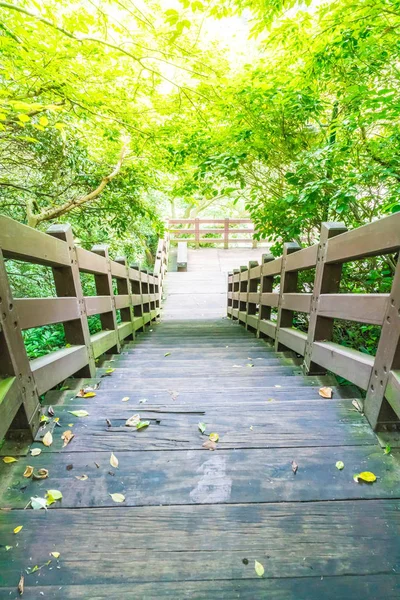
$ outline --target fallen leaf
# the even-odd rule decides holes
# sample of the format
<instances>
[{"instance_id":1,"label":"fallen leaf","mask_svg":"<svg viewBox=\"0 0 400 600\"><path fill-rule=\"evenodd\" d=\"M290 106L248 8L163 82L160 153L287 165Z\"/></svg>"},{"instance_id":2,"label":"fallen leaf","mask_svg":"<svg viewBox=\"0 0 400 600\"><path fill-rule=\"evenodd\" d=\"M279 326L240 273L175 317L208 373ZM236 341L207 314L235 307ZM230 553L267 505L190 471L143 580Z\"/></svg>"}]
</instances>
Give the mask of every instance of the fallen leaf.
<instances>
[{"instance_id":1,"label":"fallen leaf","mask_svg":"<svg viewBox=\"0 0 400 600\"><path fill-rule=\"evenodd\" d=\"M66 466L66 470L69 471L73 469L73 464L69 464Z\"/></svg>"},{"instance_id":2,"label":"fallen leaf","mask_svg":"<svg viewBox=\"0 0 400 600\"><path fill-rule=\"evenodd\" d=\"M250 426L250 430L253 430L253 426Z\"/></svg>"},{"instance_id":3,"label":"fallen leaf","mask_svg":"<svg viewBox=\"0 0 400 600\"><path fill-rule=\"evenodd\" d=\"M79 417L84 417L89 416L89 413L87 411L83 410L79 410L75 411L67 411L74 416Z\"/></svg>"},{"instance_id":4,"label":"fallen leaf","mask_svg":"<svg viewBox=\"0 0 400 600\"><path fill-rule=\"evenodd\" d=\"M94 462L95 466L98 468L100 468L100 465L96 462Z\"/></svg>"},{"instance_id":5,"label":"fallen leaf","mask_svg":"<svg viewBox=\"0 0 400 600\"><path fill-rule=\"evenodd\" d=\"M126 422L125 421L125 426L130 427L136 427L140 422L140 415L138 414L136 414L129 418L128 418Z\"/></svg>"},{"instance_id":6,"label":"fallen leaf","mask_svg":"<svg viewBox=\"0 0 400 600\"><path fill-rule=\"evenodd\" d=\"M47 500L47 505L50 505L54 503L55 501L60 500L63 498L62 493L58 490L47 490L46 496Z\"/></svg>"},{"instance_id":7,"label":"fallen leaf","mask_svg":"<svg viewBox=\"0 0 400 600\"><path fill-rule=\"evenodd\" d=\"M24 577L25 576L21 575L18 585L18 591L21 596L23 595L24 591Z\"/></svg>"},{"instance_id":8,"label":"fallen leaf","mask_svg":"<svg viewBox=\"0 0 400 600\"><path fill-rule=\"evenodd\" d=\"M35 497L31 497L30 502L31 506L33 510L38 510L43 509L47 510L48 502L46 498Z\"/></svg>"},{"instance_id":9,"label":"fallen leaf","mask_svg":"<svg viewBox=\"0 0 400 600\"><path fill-rule=\"evenodd\" d=\"M3 462L7 464L10 464L18 461L19 460L13 457L12 457L7 456L3 458Z\"/></svg>"},{"instance_id":10,"label":"fallen leaf","mask_svg":"<svg viewBox=\"0 0 400 600\"><path fill-rule=\"evenodd\" d=\"M275 388L280 388L283 386L279 385L274 385Z\"/></svg>"},{"instance_id":11,"label":"fallen leaf","mask_svg":"<svg viewBox=\"0 0 400 600\"><path fill-rule=\"evenodd\" d=\"M198 425L198 427L201 433L203 434L205 432L206 428L206 424L202 422L199 422Z\"/></svg>"},{"instance_id":12,"label":"fallen leaf","mask_svg":"<svg viewBox=\"0 0 400 600\"><path fill-rule=\"evenodd\" d=\"M37 473L34 472L32 477L34 480L38 480L47 478L49 474L49 471L46 469L42 468L37 471Z\"/></svg>"},{"instance_id":13,"label":"fallen leaf","mask_svg":"<svg viewBox=\"0 0 400 600\"><path fill-rule=\"evenodd\" d=\"M147 401L147 399L140 399L139 402L141 404L148 402Z\"/></svg>"},{"instance_id":14,"label":"fallen leaf","mask_svg":"<svg viewBox=\"0 0 400 600\"><path fill-rule=\"evenodd\" d=\"M112 423L111 422L107 417L106 420L107 427L112 427Z\"/></svg>"},{"instance_id":15,"label":"fallen leaf","mask_svg":"<svg viewBox=\"0 0 400 600\"><path fill-rule=\"evenodd\" d=\"M355 399L353 401L352 399L352 404L356 409L358 412L362 413L363 411L362 407L359 402Z\"/></svg>"},{"instance_id":16,"label":"fallen leaf","mask_svg":"<svg viewBox=\"0 0 400 600\"><path fill-rule=\"evenodd\" d=\"M234 368L242 368L242 365L237 365L235 364L231 367Z\"/></svg>"},{"instance_id":17,"label":"fallen leaf","mask_svg":"<svg viewBox=\"0 0 400 600\"><path fill-rule=\"evenodd\" d=\"M55 413L53 407L51 406L49 406L47 411L50 416L54 417Z\"/></svg>"},{"instance_id":18,"label":"fallen leaf","mask_svg":"<svg viewBox=\"0 0 400 600\"><path fill-rule=\"evenodd\" d=\"M40 448L34 448L30 450L31 456L35 457L36 456L40 455L42 451Z\"/></svg>"},{"instance_id":19,"label":"fallen leaf","mask_svg":"<svg viewBox=\"0 0 400 600\"><path fill-rule=\"evenodd\" d=\"M136 425L136 429L139 430L147 427L151 424L150 423L149 421L141 421Z\"/></svg>"},{"instance_id":20,"label":"fallen leaf","mask_svg":"<svg viewBox=\"0 0 400 600\"><path fill-rule=\"evenodd\" d=\"M116 456L112 453L111 452L110 461L110 465L114 468L118 468L119 461L118 460Z\"/></svg>"},{"instance_id":21,"label":"fallen leaf","mask_svg":"<svg viewBox=\"0 0 400 600\"><path fill-rule=\"evenodd\" d=\"M213 451L216 450L217 446L217 445L214 441L210 440L206 440L202 445L203 448Z\"/></svg>"},{"instance_id":22,"label":"fallen leaf","mask_svg":"<svg viewBox=\"0 0 400 600\"><path fill-rule=\"evenodd\" d=\"M255 561L255 571L258 576L261 577L264 575L264 568L262 564L256 560Z\"/></svg>"},{"instance_id":23,"label":"fallen leaf","mask_svg":"<svg viewBox=\"0 0 400 600\"><path fill-rule=\"evenodd\" d=\"M28 478L30 478L32 476L34 469L35 468L31 466L27 466L23 474L23 477Z\"/></svg>"},{"instance_id":24,"label":"fallen leaf","mask_svg":"<svg viewBox=\"0 0 400 600\"><path fill-rule=\"evenodd\" d=\"M41 415L40 420L40 422L45 423L49 422L50 421L49 417L45 415Z\"/></svg>"},{"instance_id":25,"label":"fallen leaf","mask_svg":"<svg viewBox=\"0 0 400 600\"><path fill-rule=\"evenodd\" d=\"M343 470L345 465L344 466L344 462L340 461L337 461L335 467L339 470Z\"/></svg>"},{"instance_id":26,"label":"fallen leaf","mask_svg":"<svg viewBox=\"0 0 400 600\"><path fill-rule=\"evenodd\" d=\"M50 553L54 558L58 559L60 556L60 552L55 551Z\"/></svg>"},{"instance_id":27,"label":"fallen leaf","mask_svg":"<svg viewBox=\"0 0 400 600\"><path fill-rule=\"evenodd\" d=\"M218 442L219 441L219 437L218 433L210 433L209 438L210 440L214 442Z\"/></svg>"},{"instance_id":28,"label":"fallen leaf","mask_svg":"<svg viewBox=\"0 0 400 600\"><path fill-rule=\"evenodd\" d=\"M68 423L70 424L67 424L69 428L70 426L71 428L75 425L73 423Z\"/></svg>"},{"instance_id":29,"label":"fallen leaf","mask_svg":"<svg viewBox=\"0 0 400 600\"><path fill-rule=\"evenodd\" d=\"M51 432L49 431L48 431L43 438L42 441L43 444L48 447L52 445L53 441L53 437Z\"/></svg>"},{"instance_id":30,"label":"fallen leaf","mask_svg":"<svg viewBox=\"0 0 400 600\"><path fill-rule=\"evenodd\" d=\"M170 356L170 354L172 353L168 352L164 354L165 357Z\"/></svg>"},{"instance_id":31,"label":"fallen leaf","mask_svg":"<svg viewBox=\"0 0 400 600\"><path fill-rule=\"evenodd\" d=\"M391 446L388 444L387 444L384 450L384 454L388 454L387 455L391 453Z\"/></svg>"},{"instance_id":32,"label":"fallen leaf","mask_svg":"<svg viewBox=\"0 0 400 600\"><path fill-rule=\"evenodd\" d=\"M125 497L123 494L117 493L113 493L115 494L109 494L114 502L119 503L121 503L125 501Z\"/></svg>"},{"instance_id":33,"label":"fallen leaf","mask_svg":"<svg viewBox=\"0 0 400 600\"><path fill-rule=\"evenodd\" d=\"M374 473L366 471L360 473L353 476L353 479L357 482L362 481L367 483L371 483L375 482L377 478Z\"/></svg>"},{"instance_id":34,"label":"fallen leaf","mask_svg":"<svg viewBox=\"0 0 400 600\"><path fill-rule=\"evenodd\" d=\"M96 393L94 392L86 392L83 396L83 398L91 398L96 396Z\"/></svg>"},{"instance_id":35,"label":"fallen leaf","mask_svg":"<svg viewBox=\"0 0 400 600\"><path fill-rule=\"evenodd\" d=\"M71 430L67 430L62 434L61 438L64 442L62 447L66 447L75 436L72 432Z\"/></svg>"},{"instance_id":36,"label":"fallen leaf","mask_svg":"<svg viewBox=\"0 0 400 600\"><path fill-rule=\"evenodd\" d=\"M13 534L17 534L22 530L23 526L16 526L18 527L14 528L13 532L15 533Z\"/></svg>"},{"instance_id":37,"label":"fallen leaf","mask_svg":"<svg viewBox=\"0 0 400 600\"><path fill-rule=\"evenodd\" d=\"M333 396L333 392L332 388L328 387L323 387L319 389L319 395L324 398L327 399L331 399Z\"/></svg>"},{"instance_id":38,"label":"fallen leaf","mask_svg":"<svg viewBox=\"0 0 400 600\"><path fill-rule=\"evenodd\" d=\"M88 478L89 477L85 474L83 474L79 476L75 476L76 479L82 481L86 481Z\"/></svg>"},{"instance_id":39,"label":"fallen leaf","mask_svg":"<svg viewBox=\"0 0 400 600\"><path fill-rule=\"evenodd\" d=\"M129 401L129 397L125 397L120 401L125 402Z\"/></svg>"},{"instance_id":40,"label":"fallen leaf","mask_svg":"<svg viewBox=\"0 0 400 600\"><path fill-rule=\"evenodd\" d=\"M14 547L12 546L6 545L5 548L6 551L8 551L12 549Z\"/></svg>"},{"instance_id":41,"label":"fallen leaf","mask_svg":"<svg viewBox=\"0 0 400 600\"><path fill-rule=\"evenodd\" d=\"M169 390L169 392L171 396L172 400L176 400L179 395L179 391Z\"/></svg>"},{"instance_id":42,"label":"fallen leaf","mask_svg":"<svg viewBox=\"0 0 400 600\"><path fill-rule=\"evenodd\" d=\"M115 368L108 368L110 369L106 369L105 373L108 375L112 374L115 370Z\"/></svg>"},{"instance_id":43,"label":"fallen leaf","mask_svg":"<svg viewBox=\"0 0 400 600\"><path fill-rule=\"evenodd\" d=\"M246 367L254 367L254 364L250 363L248 363L247 362Z\"/></svg>"},{"instance_id":44,"label":"fallen leaf","mask_svg":"<svg viewBox=\"0 0 400 600\"><path fill-rule=\"evenodd\" d=\"M293 460L291 463L293 473L296 474L298 469L298 464Z\"/></svg>"}]
</instances>

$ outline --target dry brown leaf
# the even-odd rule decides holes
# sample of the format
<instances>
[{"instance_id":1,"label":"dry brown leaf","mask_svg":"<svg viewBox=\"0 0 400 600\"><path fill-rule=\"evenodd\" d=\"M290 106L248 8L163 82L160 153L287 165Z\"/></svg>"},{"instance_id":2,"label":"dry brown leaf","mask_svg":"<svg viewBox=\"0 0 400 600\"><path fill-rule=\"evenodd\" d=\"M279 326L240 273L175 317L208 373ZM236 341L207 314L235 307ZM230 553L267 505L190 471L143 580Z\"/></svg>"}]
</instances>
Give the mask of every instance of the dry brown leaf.
<instances>
[{"instance_id":1,"label":"dry brown leaf","mask_svg":"<svg viewBox=\"0 0 400 600\"><path fill-rule=\"evenodd\" d=\"M62 434L61 438L64 442L62 447L66 447L75 436L71 430L67 430Z\"/></svg>"},{"instance_id":2,"label":"dry brown leaf","mask_svg":"<svg viewBox=\"0 0 400 600\"><path fill-rule=\"evenodd\" d=\"M23 477L28 478L30 478L32 476L34 469L35 468L31 466L27 466L23 474Z\"/></svg>"},{"instance_id":3,"label":"dry brown leaf","mask_svg":"<svg viewBox=\"0 0 400 600\"><path fill-rule=\"evenodd\" d=\"M49 471L46 469L42 468L37 471L37 473L33 473L33 476L32 476L34 480L38 480L47 478L49 474Z\"/></svg>"},{"instance_id":4,"label":"dry brown leaf","mask_svg":"<svg viewBox=\"0 0 400 600\"><path fill-rule=\"evenodd\" d=\"M291 462L292 468L292 470L294 474L296 474L298 469L298 466L296 462L294 461Z\"/></svg>"},{"instance_id":5,"label":"dry brown leaf","mask_svg":"<svg viewBox=\"0 0 400 600\"><path fill-rule=\"evenodd\" d=\"M202 445L203 448L213 451L216 450L217 446L217 445L214 441L210 440L206 440Z\"/></svg>"},{"instance_id":6,"label":"dry brown leaf","mask_svg":"<svg viewBox=\"0 0 400 600\"><path fill-rule=\"evenodd\" d=\"M48 431L43 438L42 441L43 444L48 447L52 445L53 441L53 437L51 432L49 431Z\"/></svg>"},{"instance_id":7,"label":"dry brown leaf","mask_svg":"<svg viewBox=\"0 0 400 600\"><path fill-rule=\"evenodd\" d=\"M138 414L136 414L131 417L125 422L125 426L130 427L135 427L139 424L140 420L140 415Z\"/></svg>"},{"instance_id":8,"label":"dry brown leaf","mask_svg":"<svg viewBox=\"0 0 400 600\"><path fill-rule=\"evenodd\" d=\"M118 468L119 461L118 460L116 456L112 453L111 452L110 461L110 465L114 468Z\"/></svg>"},{"instance_id":9,"label":"dry brown leaf","mask_svg":"<svg viewBox=\"0 0 400 600\"><path fill-rule=\"evenodd\" d=\"M24 577L25 576L21 575L18 585L18 591L21 596L23 595L24 591Z\"/></svg>"},{"instance_id":10,"label":"dry brown leaf","mask_svg":"<svg viewBox=\"0 0 400 600\"><path fill-rule=\"evenodd\" d=\"M324 398L327 399L331 399L333 396L333 392L332 388L328 387L323 387L319 389L319 395Z\"/></svg>"},{"instance_id":11,"label":"dry brown leaf","mask_svg":"<svg viewBox=\"0 0 400 600\"><path fill-rule=\"evenodd\" d=\"M362 407L358 401L359 400L354 399L353 401L352 399L352 404L356 409L358 412L362 413L363 411Z\"/></svg>"}]
</instances>

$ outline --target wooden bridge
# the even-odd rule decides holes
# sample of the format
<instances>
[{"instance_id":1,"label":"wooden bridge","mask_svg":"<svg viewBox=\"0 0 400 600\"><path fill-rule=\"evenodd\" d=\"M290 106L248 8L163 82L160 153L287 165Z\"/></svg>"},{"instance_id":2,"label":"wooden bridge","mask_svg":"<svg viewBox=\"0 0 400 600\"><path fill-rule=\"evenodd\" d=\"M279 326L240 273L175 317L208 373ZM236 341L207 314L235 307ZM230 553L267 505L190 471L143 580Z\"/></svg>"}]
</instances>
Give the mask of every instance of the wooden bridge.
<instances>
[{"instance_id":1,"label":"wooden bridge","mask_svg":"<svg viewBox=\"0 0 400 600\"><path fill-rule=\"evenodd\" d=\"M19 585L24 587L23 598L83 599L138 598L309 600L398 599L400 594L400 470L399 466L400 348L400 262L396 267L391 294L351 295L339 293L343 263L392 252L397 262L400 245L400 213L348 233L338 224L323 224L319 245L303 249L288 243L281 258L275 259L255 248L188 249L188 272L166 272L170 239L160 240L153 274L127 265L125 259L111 260L104 246L90 252L75 246L70 228L53 226L46 235L0 217L0 246L4 258L42 263L53 268L58 298L14 299L1 255L0 434L5 436L0 467L0 598L20 598ZM375 358L331 342L334 318L381 325L381 337ZM63 321L68 346L29 362L20 333L23 329ZM298 293L298 272L315 268L313 292ZM83 297L79 273L94 273L98 296ZM293 328L293 313L310 314L308 333ZM87 316L101 314L102 332L90 336ZM355 474L374 473L376 481L368 483ZM340 386L335 374L354 384Z\"/></svg>"}]
</instances>

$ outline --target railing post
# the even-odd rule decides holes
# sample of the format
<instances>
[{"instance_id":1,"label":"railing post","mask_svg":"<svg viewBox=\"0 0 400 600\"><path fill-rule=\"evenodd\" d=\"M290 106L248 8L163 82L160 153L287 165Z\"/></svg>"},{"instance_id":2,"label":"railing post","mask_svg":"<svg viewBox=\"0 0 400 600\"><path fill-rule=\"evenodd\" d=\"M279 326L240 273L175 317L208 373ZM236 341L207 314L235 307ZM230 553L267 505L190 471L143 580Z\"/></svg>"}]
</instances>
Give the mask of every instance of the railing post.
<instances>
[{"instance_id":1,"label":"railing post","mask_svg":"<svg viewBox=\"0 0 400 600\"><path fill-rule=\"evenodd\" d=\"M81 318L63 323L66 341L69 345L85 345L87 350L88 364L76 374L77 376L86 377L94 377L96 371L94 358L90 338L90 333L88 325L86 309L81 283L75 243L71 226L68 224L57 224L50 226L46 233L67 243L70 257L70 267L52 267L57 297L76 297L79 305L80 313Z\"/></svg>"},{"instance_id":2,"label":"railing post","mask_svg":"<svg viewBox=\"0 0 400 600\"><path fill-rule=\"evenodd\" d=\"M120 256L116 258L115 257L114 261L125 266L126 274L126 279L117 278L117 288L118 294L125 295L129 295L129 299L130 303L129 307L125 307L120 309L121 313L121 317L123 322L132 322L132 333L124 339L130 340L134 339L135 335L133 316L132 292L130 283L129 274L129 269L127 261L125 257Z\"/></svg>"},{"instance_id":3,"label":"railing post","mask_svg":"<svg viewBox=\"0 0 400 600\"><path fill-rule=\"evenodd\" d=\"M233 311L235 310L239 311L239 300L237 299L233 299L232 304L232 319L234 319L238 320L238 316L234 316ZM240 281L233 281L233 293L238 294L240 290ZM238 274L240 273L240 269L233 269L233 278Z\"/></svg>"},{"instance_id":4,"label":"railing post","mask_svg":"<svg viewBox=\"0 0 400 600\"><path fill-rule=\"evenodd\" d=\"M8 437L15 439L26 436L33 438L40 424L40 407L38 394L26 352L16 310L5 267L2 251L0 249L0 440L8 432Z\"/></svg>"},{"instance_id":5,"label":"railing post","mask_svg":"<svg viewBox=\"0 0 400 600\"><path fill-rule=\"evenodd\" d=\"M330 318L324 317L318 315L318 308L319 298L321 294L334 293L339 292L342 269L342 263L332 264L326 264L325 260L328 240L347 231L347 229L343 223L337 222L326 222L321 225L320 241L318 247L316 269L311 304L308 333L303 366L303 371L307 374L323 374L327 370L312 361L313 342L324 340L328 341L332 339L334 320Z\"/></svg>"},{"instance_id":6,"label":"railing post","mask_svg":"<svg viewBox=\"0 0 400 600\"><path fill-rule=\"evenodd\" d=\"M200 245L200 233L199 220L197 217L195 220L195 248L198 249L199 249Z\"/></svg>"},{"instance_id":7,"label":"railing post","mask_svg":"<svg viewBox=\"0 0 400 600\"><path fill-rule=\"evenodd\" d=\"M108 350L109 353L120 353L120 344L116 314L115 297L113 287L110 260L108 253L108 249L106 245L94 245L91 251L106 258L107 264L107 274L95 274L95 282L97 295L110 296L112 311L101 314L100 318L103 330L114 330L116 334L116 345Z\"/></svg>"},{"instance_id":8,"label":"railing post","mask_svg":"<svg viewBox=\"0 0 400 600\"><path fill-rule=\"evenodd\" d=\"M233 298L228 295L233 293L233 273L231 270L229 273L228 271L227 286L227 316L232 319L232 315L230 311L228 310L232 310L233 304Z\"/></svg>"},{"instance_id":9,"label":"railing post","mask_svg":"<svg viewBox=\"0 0 400 600\"><path fill-rule=\"evenodd\" d=\"M239 312L238 316L239 322L241 321L240 317L240 313L243 312L245 313L245 317L242 321L245 326L246 322L246 311L247 305L248 283L248 279L242 279L244 273L248 270L247 266L242 265L240 268L239 292L239 294L246 294L246 299L243 301L239 295Z\"/></svg>"},{"instance_id":10,"label":"railing post","mask_svg":"<svg viewBox=\"0 0 400 600\"><path fill-rule=\"evenodd\" d=\"M149 284L148 271L145 269L140 269L141 277L142 300L143 320L144 326L143 330L145 330L145 325L146 325L145 321L146 319L145 315L150 313L150 305L149 298L144 299L143 296L148 296L150 292L149 291ZM148 323L151 321L150 317Z\"/></svg>"},{"instance_id":11,"label":"railing post","mask_svg":"<svg viewBox=\"0 0 400 600\"><path fill-rule=\"evenodd\" d=\"M229 218L225 218L224 221L224 249L228 249L229 247Z\"/></svg>"},{"instance_id":12,"label":"railing post","mask_svg":"<svg viewBox=\"0 0 400 600\"><path fill-rule=\"evenodd\" d=\"M248 322L248 315L255 315L256 313L257 303L251 302L249 300L249 293L257 293L260 280L259 278L250 279L250 270L258 265L258 261L254 261L249 261L248 269L249 271L248 287L247 294L246 318L246 329L250 328L249 327Z\"/></svg>"},{"instance_id":13,"label":"railing post","mask_svg":"<svg viewBox=\"0 0 400 600\"><path fill-rule=\"evenodd\" d=\"M400 406L399 389L391 393L387 386L390 382L391 372L400 370L400 256L399 256L386 309L377 351L364 405L364 412L374 430L381 421L389 421L394 420L393 409L398 416L400 412ZM386 396L389 406L384 402L385 392Z\"/></svg>"},{"instance_id":14,"label":"railing post","mask_svg":"<svg viewBox=\"0 0 400 600\"><path fill-rule=\"evenodd\" d=\"M144 331L144 325L143 302L142 286L141 277L141 272L138 263L132 263L131 268L135 270L138 274L139 280L131 280L132 294L140 296L140 304L134 306L134 317L142 317L142 326L137 329Z\"/></svg>"},{"instance_id":15,"label":"railing post","mask_svg":"<svg viewBox=\"0 0 400 600\"><path fill-rule=\"evenodd\" d=\"M288 327L292 327L293 321L293 311L282 308L282 302L283 294L288 293L293 293L297 291L298 271L290 272L286 272L286 260L288 255L300 250L302 248L295 242L284 243L282 258L279 298L278 305L278 312L276 328L275 351L280 351L288 349L284 345L279 342L279 332L280 328Z\"/></svg>"},{"instance_id":16,"label":"railing post","mask_svg":"<svg viewBox=\"0 0 400 600\"><path fill-rule=\"evenodd\" d=\"M274 256L270 253L262 254L262 257L260 287L259 314L257 332L257 337L263 337L264 335L260 330L260 320L271 320L271 306L264 306L262 303L262 293L271 293L273 289L273 284L274 276L263 276L263 265L274 260Z\"/></svg>"}]
</instances>

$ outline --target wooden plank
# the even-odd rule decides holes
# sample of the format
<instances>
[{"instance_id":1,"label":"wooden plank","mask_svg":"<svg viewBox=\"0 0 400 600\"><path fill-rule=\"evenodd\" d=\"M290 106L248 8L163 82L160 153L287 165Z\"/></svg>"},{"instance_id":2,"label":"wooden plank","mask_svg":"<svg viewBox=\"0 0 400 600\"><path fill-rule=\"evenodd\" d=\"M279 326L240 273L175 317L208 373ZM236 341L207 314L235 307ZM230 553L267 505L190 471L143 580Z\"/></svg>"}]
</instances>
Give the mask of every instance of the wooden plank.
<instances>
[{"instance_id":1,"label":"wooden plank","mask_svg":"<svg viewBox=\"0 0 400 600\"><path fill-rule=\"evenodd\" d=\"M141 328L143 327L143 318L142 316L138 316L133 318L133 325L134 331L136 331Z\"/></svg>"},{"instance_id":2,"label":"wooden plank","mask_svg":"<svg viewBox=\"0 0 400 600\"><path fill-rule=\"evenodd\" d=\"M396 573L400 549L399 500L370 500L361 507L359 501L270 504L262 507L250 504L242 505L136 507L65 510L50 508L52 526L48 528L49 514L39 509L4 513L0 525L0 535L5 544L14 545L12 562L4 551L0 559L3 586L15 587L20 578L22 565L26 565L26 557L34 557L35 564L41 565L49 561L49 551L59 550L62 539L62 569L54 568L40 571L47 585L81 585L89 581L98 581L99 574L104 573L108 584L127 583L190 581L213 581L214 590L218 580L247 580L248 587L255 578L254 558L266 566L266 580L300 577L307 579L328 579L332 586L332 577L360 575L391 574ZM12 531L16 525L24 526L16 547ZM109 489L123 491L123 485L113 478ZM46 543L38 544L38 533L46 530Z\"/></svg>"},{"instance_id":3,"label":"wooden plank","mask_svg":"<svg viewBox=\"0 0 400 600\"><path fill-rule=\"evenodd\" d=\"M275 339L276 335L276 322L274 322L270 320L260 320L259 325L259 330L270 338Z\"/></svg>"},{"instance_id":4,"label":"wooden plank","mask_svg":"<svg viewBox=\"0 0 400 600\"><path fill-rule=\"evenodd\" d=\"M258 323L258 316L256 315L247 314L247 325L255 329L257 329Z\"/></svg>"},{"instance_id":5,"label":"wooden plank","mask_svg":"<svg viewBox=\"0 0 400 600\"><path fill-rule=\"evenodd\" d=\"M4 438L10 427L21 405L22 396L15 376L0 379L0 441Z\"/></svg>"},{"instance_id":6,"label":"wooden plank","mask_svg":"<svg viewBox=\"0 0 400 600\"><path fill-rule=\"evenodd\" d=\"M112 260L110 260L110 268L112 277L124 279L126 278L126 270L125 265L119 263Z\"/></svg>"},{"instance_id":7,"label":"wooden plank","mask_svg":"<svg viewBox=\"0 0 400 600\"><path fill-rule=\"evenodd\" d=\"M80 311L77 299L74 297L59 297L55 298L23 298L14 300L20 323L21 330L57 323L69 321L80 317Z\"/></svg>"},{"instance_id":8,"label":"wooden plank","mask_svg":"<svg viewBox=\"0 0 400 600\"><path fill-rule=\"evenodd\" d=\"M111 269L111 261L109 257L108 247L103 244L99 245L94 245L92 248L92 252L104 259L107 267L107 270L105 274L95 274L95 283L97 295L102 295L109 296L111 301L111 309L109 312L101 313L100 318L102 330L116 331L116 342L114 347L112 347L112 351L118 353L120 350L120 341L118 337L117 318L115 304L115 297ZM117 263L119 268L123 268L123 266Z\"/></svg>"},{"instance_id":9,"label":"wooden plank","mask_svg":"<svg viewBox=\"0 0 400 600\"><path fill-rule=\"evenodd\" d=\"M388 253L396 251L400 246L400 213L396 213L389 216L342 234L327 242L326 263L341 262L347 262L365 257Z\"/></svg>"},{"instance_id":10,"label":"wooden plank","mask_svg":"<svg viewBox=\"0 0 400 600\"><path fill-rule=\"evenodd\" d=\"M400 371L391 371L389 376L388 381L385 392L385 396L388 401L390 405L400 419Z\"/></svg>"},{"instance_id":11,"label":"wooden plank","mask_svg":"<svg viewBox=\"0 0 400 600\"><path fill-rule=\"evenodd\" d=\"M132 322L122 322L118 324L118 331L119 339L122 340L129 336L132 332L133 330L133 326Z\"/></svg>"},{"instance_id":12,"label":"wooden plank","mask_svg":"<svg viewBox=\"0 0 400 600\"><path fill-rule=\"evenodd\" d=\"M95 334L91 335L90 339L94 357L96 358L103 354L115 346L117 341L117 332L114 330L110 330L106 331L101 331Z\"/></svg>"},{"instance_id":13,"label":"wooden plank","mask_svg":"<svg viewBox=\"0 0 400 600\"><path fill-rule=\"evenodd\" d=\"M296 448L295 457L299 469L294 478L291 466L294 454L293 448L222 450L210 453L202 449L179 452L173 450L141 452L140 460L135 452L123 452L117 472L110 476L109 454L102 452L79 453L67 450L60 453L43 453L33 461L30 455L21 459L11 467L0 462L0 508L10 507L22 509L28 504L30 497L41 494L41 489L48 489L48 482L27 480L23 490L15 491L14 481L23 481L24 469L34 461L35 469L47 468L51 474L52 489L63 490L62 509L115 506L108 492L112 484L122 481L126 498L124 506L155 506L207 504L275 503L284 499L288 502L309 502L325 500L359 500L377 498L391 498L400 485L400 471L396 460L386 456L378 446L348 446L342 447ZM354 485L352 473L370 470L379 476L379 486ZM334 463L340 460L344 462L346 471L338 472ZM85 473L89 478L83 482L75 478ZM249 472L253 481L258 485L249 485ZM72 464L73 468L68 471L66 467Z\"/></svg>"},{"instance_id":14,"label":"wooden plank","mask_svg":"<svg viewBox=\"0 0 400 600\"><path fill-rule=\"evenodd\" d=\"M389 296L389 294L321 294L318 303L318 315L325 317L341 319L371 324L382 325Z\"/></svg>"},{"instance_id":15,"label":"wooden plank","mask_svg":"<svg viewBox=\"0 0 400 600\"><path fill-rule=\"evenodd\" d=\"M310 313L311 305L311 300L312 294L308 293L283 293L281 304L283 308L287 310L306 313ZM297 254L296 252L293 256Z\"/></svg>"},{"instance_id":16,"label":"wooden plank","mask_svg":"<svg viewBox=\"0 0 400 600\"><path fill-rule=\"evenodd\" d=\"M263 262L262 269L262 275L264 276L279 275L281 271L282 262L282 258L281 257L274 260L264 263Z\"/></svg>"},{"instance_id":17,"label":"wooden plank","mask_svg":"<svg viewBox=\"0 0 400 600\"><path fill-rule=\"evenodd\" d=\"M87 315L91 316L108 312L110 312L112 308L112 305L110 296L104 296L88 296L84 297L84 299Z\"/></svg>"},{"instance_id":18,"label":"wooden plank","mask_svg":"<svg viewBox=\"0 0 400 600\"><path fill-rule=\"evenodd\" d=\"M315 267L317 260L318 244L299 250L298 252L294 253L287 257L286 266L286 271L298 271L308 269Z\"/></svg>"},{"instance_id":19,"label":"wooden plank","mask_svg":"<svg viewBox=\"0 0 400 600\"><path fill-rule=\"evenodd\" d=\"M313 599L336 600L352 600L360 598L364 600L375 600L382 597L386 600L398 600L400 589L400 577L395 573L368 575L354 575L331 577L304 577L271 579L267 578L252 579L251 583L246 579L215 580L205 581L161 581L144 583L136 581L134 587L136 596L148 600L160 600L174 598L196 598L196 600L208 600L215 596L215 589L218 588L218 600L231 600L236 597L245 600L252 600L265 597L269 600L309 600ZM63 600L85 600L89 598L97 600L108 600L112 598L128 598L132 592L132 583L101 583L62 585ZM33 583L27 578L25 585L25 592L31 600L42 600L43 596L56 599L60 586L51 586L40 583ZM15 586L3 589L4 597L13 597Z\"/></svg>"},{"instance_id":20,"label":"wooden plank","mask_svg":"<svg viewBox=\"0 0 400 600\"><path fill-rule=\"evenodd\" d=\"M122 309L130 306L130 295L128 294L119 294L115 296L115 303L116 309Z\"/></svg>"},{"instance_id":21,"label":"wooden plank","mask_svg":"<svg viewBox=\"0 0 400 600\"><path fill-rule=\"evenodd\" d=\"M304 357L306 343L307 339L307 334L296 329L292 328L282 328L282 326L279 330L279 342L283 344L284 346L289 348L298 354Z\"/></svg>"},{"instance_id":22,"label":"wooden plank","mask_svg":"<svg viewBox=\"0 0 400 600\"><path fill-rule=\"evenodd\" d=\"M278 310L276 326L275 349L277 351L284 350L285 348L284 344L280 341L279 331L281 327L286 328L292 328L294 315L292 310L289 310L283 306L283 295L289 293L295 293L297 289L298 275L298 271L286 272L286 260L290 254L300 251L300 246L294 242L285 243L283 249L281 274L280 278Z\"/></svg>"},{"instance_id":23,"label":"wooden plank","mask_svg":"<svg viewBox=\"0 0 400 600\"><path fill-rule=\"evenodd\" d=\"M374 357L350 348L331 342L314 342L312 352L312 361L322 366L326 369L350 381L358 386L362 389L367 389L374 362Z\"/></svg>"},{"instance_id":24,"label":"wooden plank","mask_svg":"<svg viewBox=\"0 0 400 600\"><path fill-rule=\"evenodd\" d=\"M107 262L104 257L84 249L78 246L76 249L79 270L85 272L95 274L107 274Z\"/></svg>"},{"instance_id":25,"label":"wooden plank","mask_svg":"<svg viewBox=\"0 0 400 600\"><path fill-rule=\"evenodd\" d=\"M10 218L0 215L0 249L2 249L4 257L51 266L66 266L70 264L68 248L66 243L37 230L17 222Z\"/></svg>"},{"instance_id":26,"label":"wooden plank","mask_svg":"<svg viewBox=\"0 0 400 600\"><path fill-rule=\"evenodd\" d=\"M80 370L87 364L87 355L85 346L74 346L61 349L30 361L30 365L39 394L40 395Z\"/></svg>"}]
</instances>

